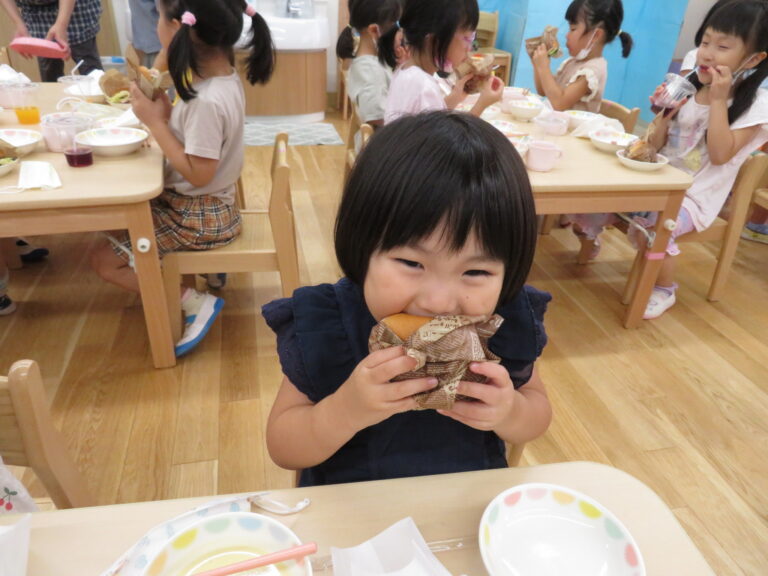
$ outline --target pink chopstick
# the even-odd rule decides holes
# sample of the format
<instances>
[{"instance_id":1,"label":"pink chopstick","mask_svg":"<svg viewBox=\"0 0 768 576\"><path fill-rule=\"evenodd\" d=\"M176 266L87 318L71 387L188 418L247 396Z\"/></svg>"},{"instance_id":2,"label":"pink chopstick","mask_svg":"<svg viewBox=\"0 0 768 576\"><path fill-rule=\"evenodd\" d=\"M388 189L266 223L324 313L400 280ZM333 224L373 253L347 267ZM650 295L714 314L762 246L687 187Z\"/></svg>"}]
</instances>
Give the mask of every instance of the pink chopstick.
<instances>
[{"instance_id":1,"label":"pink chopstick","mask_svg":"<svg viewBox=\"0 0 768 576\"><path fill-rule=\"evenodd\" d=\"M299 559L310 554L316 553L317 549L317 544L313 542L299 545L283 550L263 555L253 559L240 562L214 569L194 574L194 576L227 576L248 570L287 561L293 559Z\"/></svg>"}]
</instances>

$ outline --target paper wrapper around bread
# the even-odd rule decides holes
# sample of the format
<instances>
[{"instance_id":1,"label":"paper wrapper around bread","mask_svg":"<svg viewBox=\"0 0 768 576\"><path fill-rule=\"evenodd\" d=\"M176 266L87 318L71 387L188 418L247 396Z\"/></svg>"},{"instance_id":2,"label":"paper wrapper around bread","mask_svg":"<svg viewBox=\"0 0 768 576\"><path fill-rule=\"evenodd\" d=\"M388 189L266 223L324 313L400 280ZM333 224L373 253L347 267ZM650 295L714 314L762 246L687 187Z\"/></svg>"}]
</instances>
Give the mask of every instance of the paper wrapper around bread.
<instances>
[{"instance_id":1,"label":"paper wrapper around bread","mask_svg":"<svg viewBox=\"0 0 768 576\"><path fill-rule=\"evenodd\" d=\"M151 79L147 78L141 71L140 59L133 46L129 44L126 51L127 74L129 79L136 82L141 91L149 98L154 100L158 97L160 93L170 88L173 83L171 78L167 71L159 72L157 76Z\"/></svg>"},{"instance_id":2,"label":"paper wrapper around bread","mask_svg":"<svg viewBox=\"0 0 768 576\"><path fill-rule=\"evenodd\" d=\"M537 47L543 43L547 47L548 53L551 58L559 58L563 54L557 39L558 27L546 26L542 35L538 37L529 38L525 40L526 51L530 57Z\"/></svg>"},{"instance_id":3,"label":"paper wrapper around bread","mask_svg":"<svg viewBox=\"0 0 768 576\"><path fill-rule=\"evenodd\" d=\"M436 377L439 383L435 389L415 395L419 409L450 409L456 400L464 398L456 393L459 381L486 382L486 378L469 370L470 363L485 361L499 362L500 358L489 350L488 341L496 332L503 322L503 318L496 314L489 316L436 316L403 340L386 323L386 318L374 327L369 338L369 348L371 352L393 346L404 346L407 355L417 360L417 367L412 371L400 375L392 380L399 381L424 377Z\"/></svg>"},{"instance_id":4,"label":"paper wrapper around bread","mask_svg":"<svg viewBox=\"0 0 768 576\"><path fill-rule=\"evenodd\" d=\"M494 58L493 54L486 54L478 53L470 56L465 60L455 66L454 71L457 79L471 73L475 75L464 84L464 91L468 94L474 94L481 91L485 83L491 77Z\"/></svg>"}]
</instances>

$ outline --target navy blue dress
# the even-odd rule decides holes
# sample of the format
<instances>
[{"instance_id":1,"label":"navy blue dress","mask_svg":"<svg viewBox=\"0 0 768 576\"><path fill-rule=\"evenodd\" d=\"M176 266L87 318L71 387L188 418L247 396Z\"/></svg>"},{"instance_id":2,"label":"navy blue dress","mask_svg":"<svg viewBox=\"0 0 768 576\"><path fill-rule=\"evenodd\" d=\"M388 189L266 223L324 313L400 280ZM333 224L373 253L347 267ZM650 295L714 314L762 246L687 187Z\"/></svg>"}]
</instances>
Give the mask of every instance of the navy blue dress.
<instances>
[{"instance_id":1,"label":"navy blue dress","mask_svg":"<svg viewBox=\"0 0 768 576\"><path fill-rule=\"evenodd\" d=\"M302 471L300 485L307 486L456 472L507 467L504 443L495 433L476 430L432 410L398 414L360 431L325 462ZM277 336L277 348L283 372L294 385L315 404L333 393L346 381L360 361L368 355L368 337L376 322L365 305L361 288L346 278L334 283L296 289L292 298L277 299L261 308L265 319ZM489 342L490 349L502 359L501 363L509 372L516 389L530 380L534 363L546 343L543 316L551 295L526 286L515 299L496 310L506 320Z\"/></svg>"}]
</instances>

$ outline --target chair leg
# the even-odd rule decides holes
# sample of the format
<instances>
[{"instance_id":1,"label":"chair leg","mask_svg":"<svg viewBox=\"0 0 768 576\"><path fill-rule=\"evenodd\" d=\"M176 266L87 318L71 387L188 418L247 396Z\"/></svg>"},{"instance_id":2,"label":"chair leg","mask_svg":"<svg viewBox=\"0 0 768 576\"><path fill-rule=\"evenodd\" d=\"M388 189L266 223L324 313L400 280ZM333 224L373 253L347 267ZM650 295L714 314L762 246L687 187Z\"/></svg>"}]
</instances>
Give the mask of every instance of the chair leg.
<instances>
[{"instance_id":1,"label":"chair leg","mask_svg":"<svg viewBox=\"0 0 768 576\"><path fill-rule=\"evenodd\" d=\"M640 265L642 260L645 256L646 248L642 246L637 252L636 256L633 262L621 300L623 304L628 305L630 302L636 288L639 277Z\"/></svg>"},{"instance_id":2,"label":"chair leg","mask_svg":"<svg viewBox=\"0 0 768 576\"><path fill-rule=\"evenodd\" d=\"M163 277L166 300L168 308L171 326L173 341L175 343L181 339L183 326L183 322L181 306L181 296L180 291L181 281L178 263L174 255L170 254L163 259Z\"/></svg>"},{"instance_id":3,"label":"chair leg","mask_svg":"<svg viewBox=\"0 0 768 576\"><path fill-rule=\"evenodd\" d=\"M19 269L22 267L22 262L16 246L16 238L2 238L0 241L0 252L4 257L7 267L12 270Z\"/></svg>"},{"instance_id":4,"label":"chair leg","mask_svg":"<svg viewBox=\"0 0 768 576\"><path fill-rule=\"evenodd\" d=\"M507 451L506 455L508 466L518 466L520 462L525 446L525 443L511 445L507 443Z\"/></svg>"},{"instance_id":5,"label":"chair leg","mask_svg":"<svg viewBox=\"0 0 768 576\"><path fill-rule=\"evenodd\" d=\"M539 233L542 235L546 235L550 233L559 215L553 214L546 214L543 218L540 228Z\"/></svg>"},{"instance_id":6,"label":"chair leg","mask_svg":"<svg viewBox=\"0 0 768 576\"><path fill-rule=\"evenodd\" d=\"M730 225L725 236L722 240L721 248L718 257L713 278L707 296L708 300L714 302L719 300L724 289L735 254L737 248L742 226L738 226Z\"/></svg>"}]
</instances>

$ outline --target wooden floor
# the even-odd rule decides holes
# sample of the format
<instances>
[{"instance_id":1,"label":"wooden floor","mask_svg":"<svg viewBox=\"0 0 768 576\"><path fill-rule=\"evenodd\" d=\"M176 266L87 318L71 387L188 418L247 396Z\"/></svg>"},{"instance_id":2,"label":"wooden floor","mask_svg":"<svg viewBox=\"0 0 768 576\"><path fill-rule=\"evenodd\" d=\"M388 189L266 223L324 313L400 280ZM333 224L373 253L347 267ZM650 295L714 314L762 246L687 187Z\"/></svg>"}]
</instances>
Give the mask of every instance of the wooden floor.
<instances>
[{"instance_id":1,"label":"wooden floor","mask_svg":"<svg viewBox=\"0 0 768 576\"><path fill-rule=\"evenodd\" d=\"M723 301L709 304L704 298L714 265L714 246L686 245L680 260L678 304L661 318L633 331L622 329L620 295L633 253L622 236L609 234L597 262L584 267L574 264L577 242L569 230L558 229L540 240L530 283L554 294L546 322L550 340L539 365L556 413L548 434L525 448L524 464L593 459L626 470L648 484L668 503L719 575L766 575L768 557L768 246L742 241ZM0 318L0 374L16 359L31 357L40 363L56 420L99 502L105 504L291 486L294 474L274 467L264 449L264 422L281 377L272 336L259 314L260 305L279 295L278 277L272 274L230 276L224 312L201 347L171 370L153 370L139 299L101 282L88 268L86 255L97 236L84 234L39 239L53 251L48 261L12 273L10 292L20 307L14 315ZM330 241L342 174L343 146L291 148L292 183L302 254L302 280L308 284L336 280L338 272ZM246 177L250 206L263 204L270 148L248 149Z\"/></svg>"}]
</instances>

